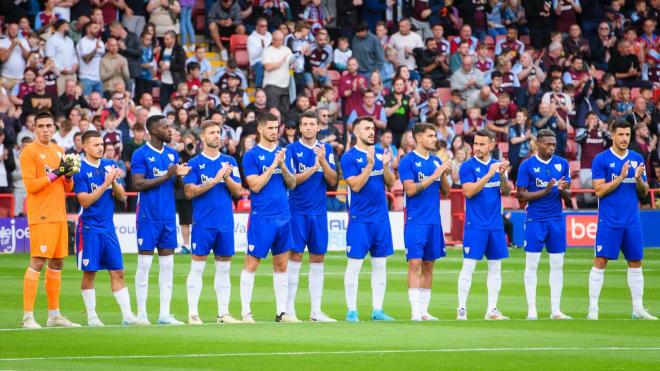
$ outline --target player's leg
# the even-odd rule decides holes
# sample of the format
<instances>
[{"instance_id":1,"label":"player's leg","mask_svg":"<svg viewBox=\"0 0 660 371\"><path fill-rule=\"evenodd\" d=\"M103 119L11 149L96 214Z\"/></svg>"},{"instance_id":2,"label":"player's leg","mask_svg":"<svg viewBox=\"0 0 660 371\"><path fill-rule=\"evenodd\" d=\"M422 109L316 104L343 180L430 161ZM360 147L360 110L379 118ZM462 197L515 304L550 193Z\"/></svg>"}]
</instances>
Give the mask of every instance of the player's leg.
<instances>
[{"instance_id":1,"label":"player's leg","mask_svg":"<svg viewBox=\"0 0 660 371\"><path fill-rule=\"evenodd\" d=\"M308 246L309 252L309 287L311 305L310 320L318 322L336 322L336 320L325 314L321 309L321 305L324 283L324 259L327 252L328 241L327 214L321 214L323 215L310 217L311 229L310 241Z\"/></svg>"},{"instance_id":2,"label":"player's leg","mask_svg":"<svg viewBox=\"0 0 660 371\"><path fill-rule=\"evenodd\" d=\"M276 303L276 322L287 322L296 323L301 322L295 315L287 312L287 300L289 292L289 288L287 270L290 252L293 245L293 240L291 226L291 222L288 220L282 224L278 222L276 228L277 232L276 237L272 245L273 263L273 281Z\"/></svg>"},{"instance_id":3,"label":"player's leg","mask_svg":"<svg viewBox=\"0 0 660 371\"><path fill-rule=\"evenodd\" d=\"M153 255L156 242L154 235L157 231L154 224L149 223L137 223L136 227L138 247L138 251L137 268L135 276L135 289L137 308L137 314L138 320L141 325L150 325L147 313L147 303L149 279L149 275L153 259Z\"/></svg>"},{"instance_id":4,"label":"player's leg","mask_svg":"<svg viewBox=\"0 0 660 371\"><path fill-rule=\"evenodd\" d=\"M248 247L244 265L240 278L240 292L242 312L241 313L243 323L255 323L251 313L251 302L254 285L255 273L260 263L260 260L266 257L275 238L276 232L271 222L257 217L250 216L248 223L248 230L247 237Z\"/></svg>"},{"instance_id":5,"label":"player's leg","mask_svg":"<svg viewBox=\"0 0 660 371\"><path fill-rule=\"evenodd\" d=\"M171 314L170 309L173 287L174 252L178 245L177 238L177 231L175 223L167 223L162 225L160 235L156 245L158 249L159 265L159 277L160 305L159 324L172 325L181 325L184 323L179 321Z\"/></svg>"},{"instance_id":6,"label":"player's leg","mask_svg":"<svg viewBox=\"0 0 660 371\"><path fill-rule=\"evenodd\" d=\"M632 319L657 320L657 318L649 313L644 307L643 303L644 279L642 270L643 248L642 232L641 227L630 227L625 229L622 251L628 263L627 278L629 288L631 293L632 303Z\"/></svg>"},{"instance_id":7,"label":"player's leg","mask_svg":"<svg viewBox=\"0 0 660 371\"><path fill-rule=\"evenodd\" d=\"M217 230L213 229L202 228L194 226L192 236L192 256L190 270L186 280L188 308L188 323L198 325L203 323L199 316L198 305L203 285L203 274L206 264L207 258L212 248L215 241Z\"/></svg>"},{"instance_id":8,"label":"player's leg","mask_svg":"<svg viewBox=\"0 0 660 371\"><path fill-rule=\"evenodd\" d=\"M260 263L260 258L247 254L246 253L244 267L241 273L240 280L240 286L241 308L242 306L241 314L243 323L255 323L251 313L251 302L254 285L255 273Z\"/></svg>"},{"instance_id":9,"label":"player's leg","mask_svg":"<svg viewBox=\"0 0 660 371\"><path fill-rule=\"evenodd\" d=\"M347 306L346 321L353 322L358 322L359 320L357 309L357 300L359 276L364 259L371 243L371 234L368 233L368 229L366 224L353 221L349 221L346 233L347 265L344 278L345 295Z\"/></svg>"},{"instance_id":10,"label":"player's leg","mask_svg":"<svg viewBox=\"0 0 660 371\"><path fill-rule=\"evenodd\" d=\"M488 243L485 254L488 260L487 286L488 294L488 306L485 319L490 320L508 320L509 318L503 315L497 308L497 304L502 283L501 270L501 265L502 259L508 257L508 249L506 243L506 237L504 231L490 231Z\"/></svg>"},{"instance_id":11,"label":"player's leg","mask_svg":"<svg viewBox=\"0 0 660 371\"><path fill-rule=\"evenodd\" d=\"M393 246L389 219L380 225L372 224L369 229L374 235L372 244L370 248L372 271L371 277L372 299L372 320L393 320L393 318L386 314L383 309L383 304L386 290L387 276L386 265L387 267L387 257L393 254Z\"/></svg>"},{"instance_id":12,"label":"player's leg","mask_svg":"<svg viewBox=\"0 0 660 371\"><path fill-rule=\"evenodd\" d=\"M295 300L299 283L299 273L301 268L303 255L306 246L308 245L311 232L309 220L312 216L300 215L291 215L291 226L293 241L293 245L289 255L289 260L287 264L287 274L288 288L286 310L286 314L296 316L295 305Z\"/></svg>"},{"instance_id":13,"label":"player's leg","mask_svg":"<svg viewBox=\"0 0 660 371\"><path fill-rule=\"evenodd\" d=\"M408 296L411 307L411 321L421 321L420 298L421 285L420 280L422 272L422 258L424 251L424 247L427 243L426 225L406 224L404 227L404 243L406 250L406 257L408 264L408 272L407 276L408 290Z\"/></svg>"},{"instance_id":14,"label":"player's leg","mask_svg":"<svg viewBox=\"0 0 660 371\"><path fill-rule=\"evenodd\" d=\"M43 257L38 257L32 256L24 275L23 290L23 308L24 310L22 327L35 329L41 327L34 318L34 304L36 297L41 271L46 263L47 259Z\"/></svg>"},{"instance_id":15,"label":"player's leg","mask_svg":"<svg viewBox=\"0 0 660 371\"><path fill-rule=\"evenodd\" d=\"M463 250L464 258L463 263L458 280L458 297L457 320L467 320L467 301L472 281L472 276L478 260L483 259L488 238L488 231L476 230L472 230L464 232Z\"/></svg>"},{"instance_id":16,"label":"player's leg","mask_svg":"<svg viewBox=\"0 0 660 371\"><path fill-rule=\"evenodd\" d=\"M549 256L550 271L549 276L549 282L551 297L551 318L560 320L571 319L571 317L562 313L560 304L563 287L563 267L566 248L566 233L564 220L553 222L547 222L548 232L546 246Z\"/></svg>"},{"instance_id":17,"label":"player's leg","mask_svg":"<svg viewBox=\"0 0 660 371\"><path fill-rule=\"evenodd\" d=\"M541 252L546 239L547 233L542 222L528 222L525 224L524 237L524 249L526 253L526 261L524 275L524 282L528 308L527 320L537 320L538 318L536 303L537 273L538 266L541 258Z\"/></svg>"},{"instance_id":18,"label":"player's leg","mask_svg":"<svg viewBox=\"0 0 660 371\"><path fill-rule=\"evenodd\" d=\"M99 318L95 310L96 308L96 298L94 284L94 280L96 275L96 271L83 271L81 286L81 293L86 310L87 316L88 326L93 327L99 327L104 325L102 321Z\"/></svg>"},{"instance_id":19,"label":"player's leg","mask_svg":"<svg viewBox=\"0 0 660 371\"><path fill-rule=\"evenodd\" d=\"M428 243L426 244L422 258L422 263L420 281L420 310L422 321L435 321L439 319L428 312L431 295L431 289L432 285L434 264L436 260L446 256L444 240L444 234L441 225L434 225L428 228Z\"/></svg>"},{"instance_id":20,"label":"player's leg","mask_svg":"<svg viewBox=\"0 0 660 371\"><path fill-rule=\"evenodd\" d=\"M120 308L122 315L122 325L135 325L140 324L132 310L131 306L130 295L125 283L124 269L113 269L109 270L109 273L111 281L111 287L113 295Z\"/></svg>"},{"instance_id":21,"label":"player's leg","mask_svg":"<svg viewBox=\"0 0 660 371\"><path fill-rule=\"evenodd\" d=\"M78 255L77 253L78 266L83 272L81 284L81 294L87 313L87 319L89 327L99 327L104 325L96 313L96 299L94 283L97 272L100 268L101 263L103 246L103 241L99 238L101 235L97 233L87 233L79 229L76 240Z\"/></svg>"},{"instance_id":22,"label":"player's leg","mask_svg":"<svg viewBox=\"0 0 660 371\"><path fill-rule=\"evenodd\" d=\"M233 229L219 231L219 238L216 238L214 249L216 271L214 278L214 287L218 304L217 323L238 323L242 322L230 315L229 309L229 305L231 293L231 283L230 276L231 260L234 253L234 238Z\"/></svg>"},{"instance_id":23,"label":"player's leg","mask_svg":"<svg viewBox=\"0 0 660 371\"><path fill-rule=\"evenodd\" d=\"M597 320L599 309L598 302L604 280L604 274L608 261L617 259L623 242L623 229L617 228L611 228L600 223L597 226L595 245L595 252L594 263L589 276L589 310L587 319L593 320Z\"/></svg>"},{"instance_id":24,"label":"player's leg","mask_svg":"<svg viewBox=\"0 0 660 371\"><path fill-rule=\"evenodd\" d=\"M68 230L67 223L65 222L52 223L48 223L50 244L55 245L52 258L48 260L48 265L46 270L45 289L48 301L48 311L49 315L47 326L52 327L78 327L81 325L72 322L60 314L60 296L62 280L61 273L63 267L64 259L68 254Z\"/></svg>"}]
</instances>

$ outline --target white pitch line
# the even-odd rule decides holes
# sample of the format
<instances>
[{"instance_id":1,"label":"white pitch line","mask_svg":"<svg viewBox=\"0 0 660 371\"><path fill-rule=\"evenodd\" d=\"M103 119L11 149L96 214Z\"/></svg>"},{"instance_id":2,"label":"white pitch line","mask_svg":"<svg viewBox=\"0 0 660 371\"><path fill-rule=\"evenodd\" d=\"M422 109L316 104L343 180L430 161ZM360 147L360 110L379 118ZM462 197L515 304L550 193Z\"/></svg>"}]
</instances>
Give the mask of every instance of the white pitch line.
<instances>
[{"instance_id":1,"label":"white pitch line","mask_svg":"<svg viewBox=\"0 0 660 371\"><path fill-rule=\"evenodd\" d=\"M278 356L341 355L388 354L423 353L451 353L474 352L510 352L567 351L653 351L660 350L660 347L513 347L509 348L470 348L426 349L399 349L336 351L283 352L223 353L178 354L160 355L103 355L52 357L1 358L0 361L9 362L40 361L94 360L115 359L120 356L123 359L160 359L233 357Z\"/></svg>"}]
</instances>

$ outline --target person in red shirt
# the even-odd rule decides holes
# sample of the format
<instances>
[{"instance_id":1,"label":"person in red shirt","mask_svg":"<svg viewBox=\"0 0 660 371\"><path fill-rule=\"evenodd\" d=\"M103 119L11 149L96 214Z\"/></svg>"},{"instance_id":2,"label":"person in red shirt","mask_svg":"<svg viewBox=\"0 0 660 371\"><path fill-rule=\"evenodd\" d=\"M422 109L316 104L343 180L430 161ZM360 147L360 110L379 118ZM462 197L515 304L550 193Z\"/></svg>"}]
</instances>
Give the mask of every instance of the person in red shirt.
<instances>
[{"instance_id":1,"label":"person in red shirt","mask_svg":"<svg viewBox=\"0 0 660 371\"><path fill-rule=\"evenodd\" d=\"M502 92L498 97L498 102L490 105L487 112L487 129L498 134L498 140L506 138L508 132L508 128L515 116L517 111L516 105L512 102L508 93Z\"/></svg>"},{"instance_id":2,"label":"person in red shirt","mask_svg":"<svg viewBox=\"0 0 660 371\"><path fill-rule=\"evenodd\" d=\"M367 82L365 78L357 72L359 67L357 59L353 57L348 60L347 65L347 73L340 78L338 86L339 90L339 94L343 100L343 116L348 118L349 114L363 103L364 93L367 88Z\"/></svg>"}]
</instances>

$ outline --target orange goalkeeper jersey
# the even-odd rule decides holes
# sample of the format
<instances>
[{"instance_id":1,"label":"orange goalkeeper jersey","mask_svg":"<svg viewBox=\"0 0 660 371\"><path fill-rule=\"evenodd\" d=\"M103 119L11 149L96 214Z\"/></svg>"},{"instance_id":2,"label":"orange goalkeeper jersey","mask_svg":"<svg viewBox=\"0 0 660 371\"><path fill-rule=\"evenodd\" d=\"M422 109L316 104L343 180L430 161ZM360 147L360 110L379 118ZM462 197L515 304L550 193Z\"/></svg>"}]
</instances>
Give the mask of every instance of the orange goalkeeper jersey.
<instances>
[{"instance_id":1,"label":"orange goalkeeper jersey","mask_svg":"<svg viewBox=\"0 0 660 371\"><path fill-rule=\"evenodd\" d=\"M21 171L27 194L27 207L28 225L36 224L66 221L65 193L73 190L73 180L67 180L63 175L51 183L46 175L59 167L61 159L64 155L64 149L54 144L47 146L34 142L26 146L21 152L20 159Z\"/></svg>"}]
</instances>

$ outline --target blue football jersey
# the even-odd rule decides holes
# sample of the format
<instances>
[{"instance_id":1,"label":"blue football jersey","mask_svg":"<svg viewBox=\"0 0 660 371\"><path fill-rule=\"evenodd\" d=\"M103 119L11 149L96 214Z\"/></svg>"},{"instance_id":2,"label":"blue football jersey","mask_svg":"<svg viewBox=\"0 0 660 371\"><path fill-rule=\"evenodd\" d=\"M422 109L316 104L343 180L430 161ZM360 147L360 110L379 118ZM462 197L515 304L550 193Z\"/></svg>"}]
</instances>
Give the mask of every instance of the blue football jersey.
<instances>
[{"instance_id":1,"label":"blue football jersey","mask_svg":"<svg viewBox=\"0 0 660 371\"><path fill-rule=\"evenodd\" d=\"M405 196L406 223L421 224L440 224L440 196L441 178L439 178L421 192L411 197ZM438 157L431 155L423 157L415 151L407 154L400 160L398 169L400 176L402 182L406 180L411 180L415 183L420 183L427 177L431 176L442 163Z\"/></svg>"},{"instance_id":2,"label":"blue football jersey","mask_svg":"<svg viewBox=\"0 0 660 371\"><path fill-rule=\"evenodd\" d=\"M289 219L290 215L288 199L288 189L285 184L281 169L277 167L268 182L258 193L250 191L251 205L251 215L258 216L267 216L276 217L279 219ZM245 177L253 175L260 175L267 171L267 170L275 160L276 154L283 149L277 145L273 150L269 150L258 144L244 155L243 160L243 168ZM291 173L293 173L291 154L287 151L284 162Z\"/></svg>"},{"instance_id":3,"label":"blue football jersey","mask_svg":"<svg viewBox=\"0 0 660 371\"><path fill-rule=\"evenodd\" d=\"M626 161L630 161L630 167L627 176L623 181L616 189L605 196L599 199L599 222L611 227L621 228L640 223L639 212L638 197L636 188L635 169L639 166L644 165L644 159L639 153L629 150L623 157L619 157L610 148L596 155L592 163L592 179L602 179L609 183L620 175L623 166ZM646 173L642 177L646 182Z\"/></svg>"},{"instance_id":4,"label":"blue football jersey","mask_svg":"<svg viewBox=\"0 0 660 371\"><path fill-rule=\"evenodd\" d=\"M86 231L103 232L114 232L114 224L113 220L114 206L114 200L111 185L103 193L103 195L87 208L80 207L79 219ZM89 162L85 159L81 159L80 172L73 175L74 185L73 193L92 193L104 183L106 174L111 170L116 167L114 161L107 159L100 159L99 163L95 165Z\"/></svg>"},{"instance_id":5,"label":"blue football jersey","mask_svg":"<svg viewBox=\"0 0 660 371\"><path fill-rule=\"evenodd\" d=\"M221 181L203 194L192 199L193 209L193 222L196 227L226 229L233 230L234 226L233 206L233 202L231 194L224 180ZM237 183L241 183L239 172L236 161L233 157L224 154L220 154L214 158L209 157L203 153L195 156L187 162L191 169L184 179L185 184L201 185L213 180L224 164L233 166L231 177Z\"/></svg>"},{"instance_id":6,"label":"blue football jersey","mask_svg":"<svg viewBox=\"0 0 660 371\"><path fill-rule=\"evenodd\" d=\"M350 220L355 220L364 222L388 220L388 212L387 201L385 193L385 188L383 164L383 150L375 149L374 165L371 172L369 179L359 192L352 192L349 186L349 201L348 203ZM341 167L343 175L345 179L355 176L360 175L362 171L368 164L367 153L355 147L353 147L341 157Z\"/></svg>"},{"instance_id":7,"label":"blue football jersey","mask_svg":"<svg viewBox=\"0 0 660 371\"><path fill-rule=\"evenodd\" d=\"M503 223L501 213L501 207L500 176L497 172L482 189L482 190L471 198L466 198L466 206L465 229L494 230L499 230L503 229ZM498 162L491 157L486 164L473 156L462 164L459 171L460 180L462 184L477 182L488 173L491 164Z\"/></svg>"},{"instance_id":8,"label":"blue football jersey","mask_svg":"<svg viewBox=\"0 0 660 371\"><path fill-rule=\"evenodd\" d=\"M173 177L158 186L146 190L139 193L138 203L137 218L137 222L160 223L170 223L175 222L176 218L175 203L175 189L176 177ZM144 174L145 179L154 179L167 174L168 166L179 164L179 155L175 150L165 145L159 152L149 142L134 151L131 161L131 172L135 174Z\"/></svg>"},{"instance_id":9,"label":"blue football jersey","mask_svg":"<svg viewBox=\"0 0 660 371\"><path fill-rule=\"evenodd\" d=\"M296 185L296 188L290 192L289 197L290 210L293 214L302 215L323 215L327 212L326 199L327 184L324 176L322 167L318 167L320 168L304 182ZM297 141L287 146L287 150L292 159L295 174L303 173L307 169L313 167L316 161L316 155L313 149L317 146L324 146L326 151L325 158L331 168L336 169L332 147L327 143L316 142L315 146L310 147L299 141Z\"/></svg>"},{"instance_id":10,"label":"blue football jersey","mask_svg":"<svg viewBox=\"0 0 660 371\"><path fill-rule=\"evenodd\" d=\"M563 177L565 181L570 182L570 169L567 161L559 156L553 156L547 161L543 161L537 156L533 156L522 162L518 170L517 187L524 187L530 192L534 192L544 190L550 180L554 179L558 181ZM527 220L532 221L562 219L562 205L560 193L556 185L549 194L539 199L529 202L527 208Z\"/></svg>"}]
</instances>

